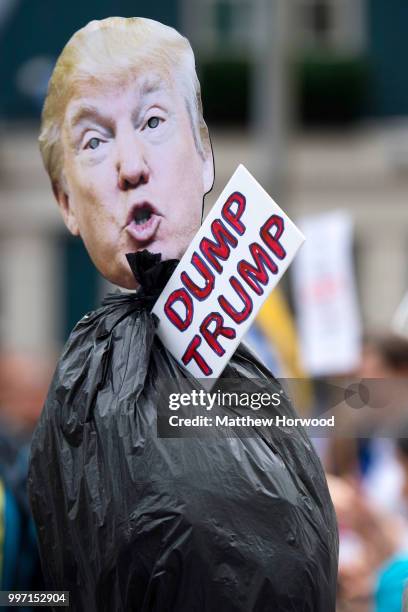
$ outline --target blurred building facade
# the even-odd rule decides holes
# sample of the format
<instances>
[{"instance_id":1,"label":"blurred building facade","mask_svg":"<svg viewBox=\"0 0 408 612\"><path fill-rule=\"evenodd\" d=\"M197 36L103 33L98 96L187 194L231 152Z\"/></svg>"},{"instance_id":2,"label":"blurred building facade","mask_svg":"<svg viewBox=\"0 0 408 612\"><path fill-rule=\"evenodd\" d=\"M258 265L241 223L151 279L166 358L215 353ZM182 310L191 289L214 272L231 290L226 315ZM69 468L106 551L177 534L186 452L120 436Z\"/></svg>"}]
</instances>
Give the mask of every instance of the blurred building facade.
<instances>
[{"instance_id":1,"label":"blurred building facade","mask_svg":"<svg viewBox=\"0 0 408 612\"><path fill-rule=\"evenodd\" d=\"M81 6L11 0L0 25L0 54L7 58L0 70L4 87L0 95L1 132L0 149L0 342L3 346L40 352L58 349L75 322L98 303L107 286L94 269L79 241L70 238L62 223L37 149L38 119L47 80L57 55L70 35L89 20L115 14L148 16L178 28L191 39L199 64L206 114L212 137L216 169L216 185L206 204L210 207L239 162L244 163L293 218L334 209L349 209L355 221L355 257L357 284L365 326L387 326L408 286L407 246L408 240L408 83L404 75L408 41L403 29L408 17L408 5L402 0L395 0L392 9L380 0L221 0L141 2L91 2Z\"/></svg>"}]
</instances>

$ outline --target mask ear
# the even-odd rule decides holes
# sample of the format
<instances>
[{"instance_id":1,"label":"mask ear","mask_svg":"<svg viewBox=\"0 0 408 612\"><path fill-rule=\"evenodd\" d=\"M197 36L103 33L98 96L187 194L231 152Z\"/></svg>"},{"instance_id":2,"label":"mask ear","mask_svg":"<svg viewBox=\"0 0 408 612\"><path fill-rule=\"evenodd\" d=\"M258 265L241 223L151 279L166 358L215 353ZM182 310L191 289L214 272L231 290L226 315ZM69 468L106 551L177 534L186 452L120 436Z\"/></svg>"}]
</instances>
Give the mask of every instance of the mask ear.
<instances>
[{"instance_id":1,"label":"mask ear","mask_svg":"<svg viewBox=\"0 0 408 612\"><path fill-rule=\"evenodd\" d=\"M58 204L65 224L70 232L75 236L80 236L79 229L74 210L71 203L69 195L59 182L53 182L52 185L53 192Z\"/></svg>"}]
</instances>

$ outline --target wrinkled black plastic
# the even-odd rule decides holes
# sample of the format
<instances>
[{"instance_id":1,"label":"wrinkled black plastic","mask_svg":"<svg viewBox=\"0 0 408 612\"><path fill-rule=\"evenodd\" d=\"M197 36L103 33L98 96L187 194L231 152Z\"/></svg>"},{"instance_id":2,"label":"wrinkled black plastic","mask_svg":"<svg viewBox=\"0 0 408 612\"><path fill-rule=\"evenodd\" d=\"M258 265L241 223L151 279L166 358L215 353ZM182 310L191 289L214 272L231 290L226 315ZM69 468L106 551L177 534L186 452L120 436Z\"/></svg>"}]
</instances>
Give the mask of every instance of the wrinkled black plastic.
<instances>
[{"instance_id":1,"label":"wrinkled black plastic","mask_svg":"<svg viewBox=\"0 0 408 612\"><path fill-rule=\"evenodd\" d=\"M160 376L184 380L185 372L155 336L155 320L149 310L176 264L140 255L129 260L136 275L146 288L135 294L109 296L101 308L85 316L72 332L59 362L33 442L29 480L30 500L39 535L40 549L47 588L71 591L71 609L84 611L193 612L334 612L338 548L337 527L322 468L308 438L299 428L289 433L281 429L273 437L160 439L156 433L157 382ZM240 346L222 375L226 377L257 377L271 394L280 386L244 346ZM294 416L291 405L285 401L274 412Z\"/></svg>"}]
</instances>

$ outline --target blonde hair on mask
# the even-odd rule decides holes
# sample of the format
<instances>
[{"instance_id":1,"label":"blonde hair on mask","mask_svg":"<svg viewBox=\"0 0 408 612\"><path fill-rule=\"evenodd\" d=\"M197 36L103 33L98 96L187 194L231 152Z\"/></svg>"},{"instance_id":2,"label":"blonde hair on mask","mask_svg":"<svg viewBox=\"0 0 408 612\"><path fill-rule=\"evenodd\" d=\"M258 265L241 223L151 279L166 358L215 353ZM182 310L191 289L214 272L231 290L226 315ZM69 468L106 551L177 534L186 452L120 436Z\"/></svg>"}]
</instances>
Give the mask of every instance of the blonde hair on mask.
<instances>
[{"instance_id":1,"label":"blonde hair on mask","mask_svg":"<svg viewBox=\"0 0 408 612\"><path fill-rule=\"evenodd\" d=\"M98 21L92 21L73 35L64 48L56 64L50 80L42 114L39 142L41 153L45 167L53 183L62 180L63 156L61 141L61 131L67 104L79 91L90 90L107 83L119 85L138 75L139 69L155 71L169 79L175 78L182 89L190 119L197 149L204 159L210 149L208 130L203 118L200 85L197 77L193 52L188 40L171 27L146 18L132 18L112 17Z\"/></svg>"}]
</instances>

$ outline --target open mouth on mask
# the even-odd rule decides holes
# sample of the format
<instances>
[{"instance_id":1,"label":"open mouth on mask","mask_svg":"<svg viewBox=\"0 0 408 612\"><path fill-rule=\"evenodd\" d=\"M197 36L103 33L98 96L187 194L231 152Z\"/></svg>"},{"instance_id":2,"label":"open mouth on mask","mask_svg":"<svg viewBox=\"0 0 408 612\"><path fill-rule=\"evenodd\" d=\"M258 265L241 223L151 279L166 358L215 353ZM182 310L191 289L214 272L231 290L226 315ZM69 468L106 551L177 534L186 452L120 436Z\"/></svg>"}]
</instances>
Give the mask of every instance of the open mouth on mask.
<instances>
[{"instance_id":1,"label":"open mouth on mask","mask_svg":"<svg viewBox=\"0 0 408 612\"><path fill-rule=\"evenodd\" d=\"M134 221L136 225L142 225L148 221L151 217L152 216L152 212L150 208L147 205L142 207L135 210L133 217L133 221Z\"/></svg>"},{"instance_id":2,"label":"open mouth on mask","mask_svg":"<svg viewBox=\"0 0 408 612\"><path fill-rule=\"evenodd\" d=\"M132 207L129 213L126 230L134 240L140 243L144 243L153 239L162 219L162 216L156 212L152 205L147 202L143 202Z\"/></svg>"}]
</instances>

